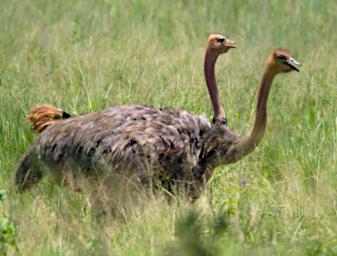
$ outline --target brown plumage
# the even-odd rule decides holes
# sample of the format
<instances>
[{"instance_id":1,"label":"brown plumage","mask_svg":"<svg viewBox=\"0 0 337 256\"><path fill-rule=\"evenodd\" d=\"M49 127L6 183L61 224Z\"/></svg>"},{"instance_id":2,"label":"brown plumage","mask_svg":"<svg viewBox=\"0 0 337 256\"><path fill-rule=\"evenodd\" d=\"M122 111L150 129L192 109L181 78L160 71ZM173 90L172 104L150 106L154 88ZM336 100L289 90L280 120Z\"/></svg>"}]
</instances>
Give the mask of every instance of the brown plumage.
<instances>
[{"instance_id":1,"label":"brown plumage","mask_svg":"<svg viewBox=\"0 0 337 256\"><path fill-rule=\"evenodd\" d=\"M204 71L205 79L211 100L213 108L214 115L213 119L213 123L220 125L227 125L227 120L220 102L218 90L215 78L215 64L218 57L222 54L228 52L228 50L235 47L235 41L232 40L220 34L211 34L208 38L204 63ZM51 125L55 124L58 120L69 118L71 115L58 108L51 105L34 105L27 116L26 119L32 122L33 129L40 134L44 130Z\"/></svg>"},{"instance_id":2,"label":"brown plumage","mask_svg":"<svg viewBox=\"0 0 337 256\"><path fill-rule=\"evenodd\" d=\"M151 183L160 184L170 191L183 190L189 198L195 199L199 196L204 183L208 181L212 174L213 169L218 166L235 162L251 152L259 143L264 133L266 125L266 108L268 95L275 74L297 70L298 61L294 60L288 51L281 49L275 49L269 57L261 82L254 126L249 136L240 136L230 130L226 127L212 124L203 116L196 116L180 109L161 109L145 106L117 106L96 112L65 119L55 123L38 136L31 146L28 152L23 158L16 172L16 185L21 189L27 188L40 180L45 172L53 179L67 183L67 174L76 175L80 173L87 176L94 175L103 176L110 172L120 174L127 177L135 177L142 183L146 184ZM71 166L76 168L65 168Z\"/></svg>"}]
</instances>

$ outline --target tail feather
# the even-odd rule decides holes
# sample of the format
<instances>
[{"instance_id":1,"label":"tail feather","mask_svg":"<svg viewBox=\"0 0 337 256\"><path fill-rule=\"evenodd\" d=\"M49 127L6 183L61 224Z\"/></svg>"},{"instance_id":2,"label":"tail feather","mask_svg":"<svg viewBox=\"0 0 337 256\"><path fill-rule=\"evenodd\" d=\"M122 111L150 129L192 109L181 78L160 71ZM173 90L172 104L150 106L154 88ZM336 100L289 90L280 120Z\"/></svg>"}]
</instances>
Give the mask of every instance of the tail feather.
<instances>
[{"instance_id":1,"label":"tail feather","mask_svg":"<svg viewBox=\"0 0 337 256\"><path fill-rule=\"evenodd\" d=\"M71 115L67 113L60 109L50 105L34 105L31 109L29 113L26 117L26 119L32 122L33 128L33 129L39 133L40 133L48 127L59 121L59 120L71 117Z\"/></svg>"}]
</instances>

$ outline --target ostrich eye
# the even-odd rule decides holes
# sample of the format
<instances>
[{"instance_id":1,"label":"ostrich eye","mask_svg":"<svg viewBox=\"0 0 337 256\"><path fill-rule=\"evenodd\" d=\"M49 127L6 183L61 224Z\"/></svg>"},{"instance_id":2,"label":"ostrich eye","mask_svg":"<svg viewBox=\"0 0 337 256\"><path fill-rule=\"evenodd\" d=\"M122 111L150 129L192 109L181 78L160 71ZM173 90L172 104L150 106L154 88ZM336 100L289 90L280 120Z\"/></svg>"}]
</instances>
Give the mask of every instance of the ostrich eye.
<instances>
[{"instance_id":1,"label":"ostrich eye","mask_svg":"<svg viewBox=\"0 0 337 256\"><path fill-rule=\"evenodd\" d=\"M225 40L225 38L219 38L218 37L217 42L223 43Z\"/></svg>"},{"instance_id":2,"label":"ostrich eye","mask_svg":"<svg viewBox=\"0 0 337 256\"><path fill-rule=\"evenodd\" d=\"M279 60L282 60L283 61L287 59L287 57L281 54L279 54L275 57Z\"/></svg>"}]
</instances>

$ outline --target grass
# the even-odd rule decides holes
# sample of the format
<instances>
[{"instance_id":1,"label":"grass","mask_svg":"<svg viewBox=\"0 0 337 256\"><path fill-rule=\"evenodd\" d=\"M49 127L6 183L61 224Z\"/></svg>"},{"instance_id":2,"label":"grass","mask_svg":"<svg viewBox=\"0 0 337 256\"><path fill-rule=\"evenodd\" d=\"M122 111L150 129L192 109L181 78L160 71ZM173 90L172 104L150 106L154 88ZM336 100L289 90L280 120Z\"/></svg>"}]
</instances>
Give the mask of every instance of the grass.
<instances>
[{"instance_id":1,"label":"grass","mask_svg":"<svg viewBox=\"0 0 337 256\"><path fill-rule=\"evenodd\" d=\"M0 139L0 188L7 193L0 206L2 222L0 238L2 252L16 255L182 255L337 255L337 88L336 42L337 6L335 1L306 0L302 1L283 0L263 1L252 0L206 1L120 1L85 1L2 0L0 4ZM124 224L114 219L102 226L96 222L86 197L45 181L27 193L16 194L12 180L17 163L35 136L24 117L33 103L51 103L73 113L83 113L121 104L146 104L156 106L174 106L196 114L204 112L211 117L211 108L202 72L204 45L210 32L221 32L236 40L238 48L221 57L217 65L217 77L223 104L229 120L229 126L241 133L247 133L253 121L258 84L266 56L276 47L287 47L303 65L301 72L277 77L271 92L267 131L259 148L248 157L236 164L218 168L201 198L192 206L182 199L170 204L159 198L148 200L141 206L130 206L131 212Z\"/></svg>"}]
</instances>

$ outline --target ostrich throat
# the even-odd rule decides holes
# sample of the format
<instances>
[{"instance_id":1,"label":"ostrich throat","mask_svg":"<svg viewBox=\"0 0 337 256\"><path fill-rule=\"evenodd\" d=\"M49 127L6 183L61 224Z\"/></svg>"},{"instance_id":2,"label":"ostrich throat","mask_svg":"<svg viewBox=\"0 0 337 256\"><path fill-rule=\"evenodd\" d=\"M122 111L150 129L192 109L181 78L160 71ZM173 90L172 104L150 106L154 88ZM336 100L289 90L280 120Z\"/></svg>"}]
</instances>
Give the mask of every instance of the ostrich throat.
<instances>
[{"instance_id":1,"label":"ostrich throat","mask_svg":"<svg viewBox=\"0 0 337 256\"><path fill-rule=\"evenodd\" d=\"M214 139L218 141L216 148L211 151L218 153L213 154L208 158L209 164L213 168L220 165L225 164L233 163L241 159L253 151L255 147L257 147L263 136L266 128L267 116L267 103L268 97L273 80L276 74L275 70L269 66L267 66L263 75L260 85L257 106L255 121L253 127L249 136L239 136L235 139L229 143L218 137L221 133L222 128L215 128L220 130L220 134L215 135L216 138Z\"/></svg>"},{"instance_id":2,"label":"ostrich throat","mask_svg":"<svg viewBox=\"0 0 337 256\"><path fill-rule=\"evenodd\" d=\"M215 76L215 64L219 54L216 53L209 48L207 48L205 57L204 68L205 79L211 100L214 112L214 116L215 118L219 118L224 117L224 111L222 107L221 107L218 89L217 86Z\"/></svg>"}]
</instances>

